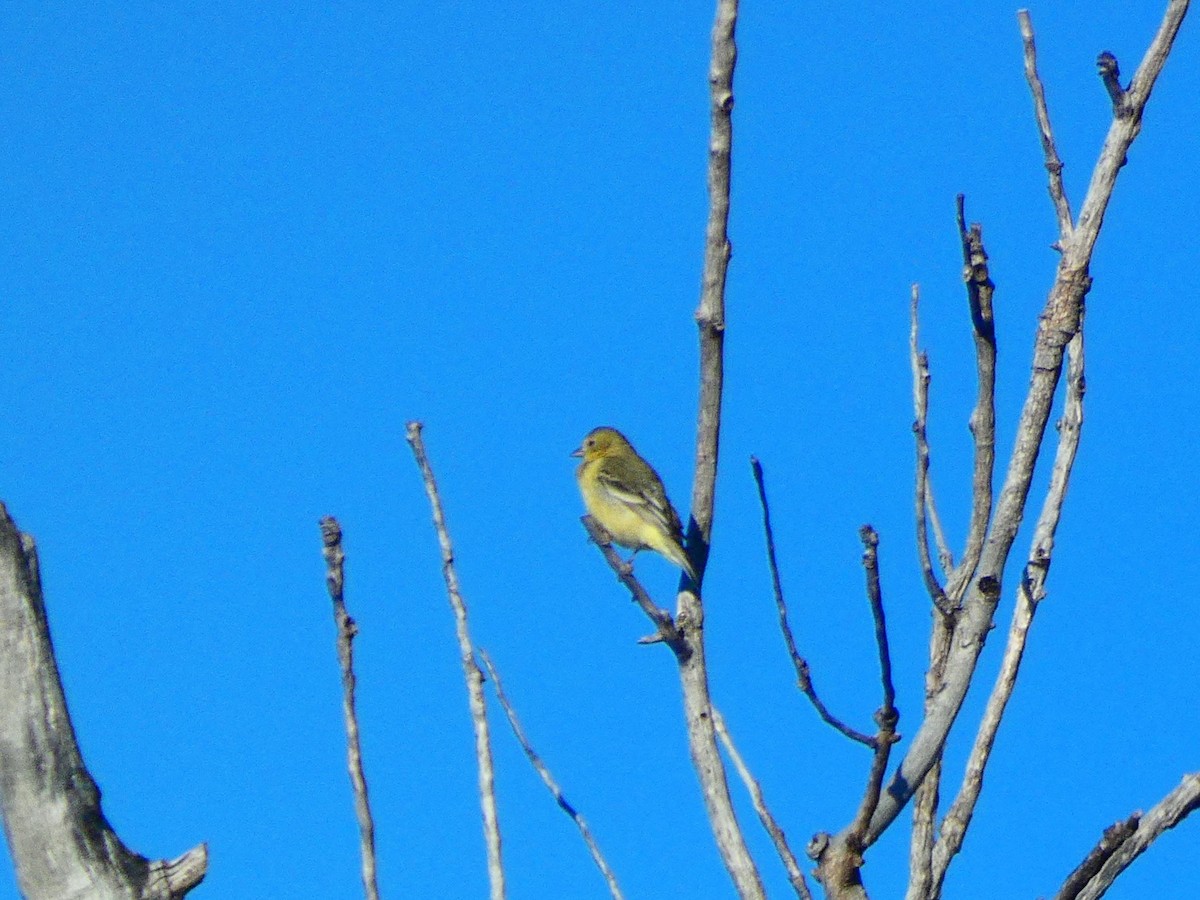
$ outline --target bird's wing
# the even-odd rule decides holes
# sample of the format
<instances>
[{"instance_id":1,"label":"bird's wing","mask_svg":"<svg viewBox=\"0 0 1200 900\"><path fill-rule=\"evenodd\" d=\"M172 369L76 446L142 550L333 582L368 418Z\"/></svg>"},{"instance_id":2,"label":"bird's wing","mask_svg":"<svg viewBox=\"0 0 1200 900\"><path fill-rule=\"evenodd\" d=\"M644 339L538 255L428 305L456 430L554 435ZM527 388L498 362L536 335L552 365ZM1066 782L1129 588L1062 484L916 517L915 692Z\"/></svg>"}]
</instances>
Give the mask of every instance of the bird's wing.
<instances>
[{"instance_id":1,"label":"bird's wing","mask_svg":"<svg viewBox=\"0 0 1200 900\"><path fill-rule=\"evenodd\" d=\"M648 478L641 472L635 473L643 477L631 478L632 473L623 471L623 467L605 468L597 473L597 483L610 498L631 507L641 515L657 524L669 535L678 538L683 530L677 514L666 496L665 491L657 474L650 469ZM646 486L639 490L630 487L630 482L644 482Z\"/></svg>"}]
</instances>

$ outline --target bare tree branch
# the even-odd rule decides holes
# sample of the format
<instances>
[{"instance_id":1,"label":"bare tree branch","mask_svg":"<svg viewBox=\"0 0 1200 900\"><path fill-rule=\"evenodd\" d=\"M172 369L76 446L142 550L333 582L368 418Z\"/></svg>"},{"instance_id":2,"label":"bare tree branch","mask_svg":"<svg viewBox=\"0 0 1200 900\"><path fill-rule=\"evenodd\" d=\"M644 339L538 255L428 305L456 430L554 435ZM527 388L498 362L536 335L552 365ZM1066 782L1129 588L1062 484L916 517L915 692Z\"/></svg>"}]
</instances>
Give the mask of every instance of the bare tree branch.
<instances>
[{"instance_id":1,"label":"bare tree branch","mask_svg":"<svg viewBox=\"0 0 1200 900\"><path fill-rule=\"evenodd\" d=\"M174 860L149 860L126 847L107 820L101 807L100 791L84 763L69 714L53 650L33 537L20 533L4 506L0 503L0 747L0 812L19 889L25 900L59 900L84 897L99 900L179 900L205 878L208 857L206 844L200 844Z\"/></svg>"},{"instance_id":2,"label":"bare tree branch","mask_svg":"<svg viewBox=\"0 0 1200 900\"><path fill-rule=\"evenodd\" d=\"M1054 900L1075 900L1078 894L1099 871L1103 865L1122 845L1129 836L1136 830L1142 813L1134 813L1128 819L1116 822L1104 831L1101 839L1079 866L1070 874Z\"/></svg>"},{"instance_id":3,"label":"bare tree branch","mask_svg":"<svg viewBox=\"0 0 1200 900\"><path fill-rule=\"evenodd\" d=\"M742 900L763 900L765 895L756 865L748 850L732 804L724 766L716 742L703 641L703 607L693 593L686 591L680 595L684 602L676 620L691 652L686 658L678 660L691 759L697 774L711 827L721 856Z\"/></svg>"},{"instance_id":4,"label":"bare tree branch","mask_svg":"<svg viewBox=\"0 0 1200 900\"><path fill-rule=\"evenodd\" d=\"M601 550L606 560L623 584L629 589L634 600L657 627L657 634L652 638L642 638L643 643L662 642L670 646L677 656L689 652L669 612L657 605L634 575L631 564L624 560L612 545L611 537L591 515L585 515L581 519L591 538Z\"/></svg>"},{"instance_id":5,"label":"bare tree branch","mask_svg":"<svg viewBox=\"0 0 1200 900\"><path fill-rule=\"evenodd\" d=\"M697 427L696 461L691 500L691 517L688 530L688 551L702 579L707 560L714 508L723 384L723 348L725 325L725 282L732 249L727 232L730 202L733 90L733 78L737 53L735 34L738 0L718 0L712 36L712 52L709 72L711 129L709 146L708 187L709 206L700 302L695 317L699 329L700 387Z\"/></svg>"},{"instance_id":6,"label":"bare tree branch","mask_svg":"<svg viewBox=\"0 0 1200 900\"><path fill-rule=\"evenodd\" d=\"M1045 595L1044 585L1050 566L1056 534L1081 434L1085 385L1083 321L1068 347L1066 394L1063 413L1058 425L1059 440L1048 488L1034 533L1030 552L1019 587L1017 602L998 676L987 704L967 765L962 787L943 820L939 838L933 852L933 897L939 896L949 863L960 850L982 787L984 774L1001 721L1016 683L1030 626L1038 605Z\"/></svg>"},{"instance_id":7,"label":"bare tree branch","mask_svg":"<svg viewBox=\"0 0 1200 900\"><path fill-rule=\"evenodd\" d=\"M467 609L461 594L454 564L454 553L434 475L424 447L420 421L409 421L405 434L423 478L442 555L442 570L455 620L461 662L468 691L469 703L475 738L479 790L486 846L491 900L503 900L505 893L505 879L501 851L501 839L495 795L494 770L483 688L484 676L475 659L473 646L468 627Z\"/></svg>"},{"instance_id":8,"label":"bare tree branch","mask_svg":"<svg viewBox=\"0 0 1200 900\"><path fill-rule=\"evenodd\" d=\"M715 729L725 749L751 797L753 804L763 826L770 837L787 872L789 881L798 896L804 900L811 900L811 894L795 856L787 842L785 834L767 806L759 783L752 775L732 740L723 717L717 708L713 707L712 712Z\"/></svg>"},{"instance_id":9,"label":"bare tree branch","mask_svg":"<svg viewBox=\"0 0 1200 900\"><path fill-rule=\"evenodd\" d=\"M323 554L327 568L327 587L332 602L337 633L336 646L340 666L343 691L343 710L347 741L348 768L354 794L356 816L359 825L362 878L365 897L369 900L378 900L379 894L377 881L374 828L363 765L355 701L356 680L353 668L353 640L358 632L357 623L349 616L344 600L344 554L341 543L342 535L340 525L333 516L325 516L319 521L323 543Z\"/></svg>"},{"instance_id":10,"label":"bare tree branch","mask_svg":"<svg viewBox=\"0 0 1200 900\"><path fill-rule=\"evenodd\" d=\"M930 450L927 438L927 423L930 376L927 354L919 350L919 285L913 284L911 288L910 315L910 364L913 380L914 421L913 426L916 448L916 467L914 505L917 544L924 581L931 599L942 615L952 615L953 607L934 571L931 555L928 530L928 511L935 508L929 477ZM949 573L952 567L949 550L938 527L942 572Z\"/></svg>"},{"instance_id":11,"label":"bare tree branch","mask_svg":"<svg viewBox=\"0 0 1200 900\"><path fill-rule=\"evenodd\" d=\"M1115 879L1164 832L1176 826L1191 813L1200 808L1200 772L1185 775L1179 786L1174 789L1138 821L1136 829L1123 840L1114 850L1084 888L1074 895L1077 900L1096 900L1104 895ZM1074 900L1060 892L1055 900Z\"/></svg>"},{"instance_id":12,"label":"bare tree branch","mask_svg":"<svg viewBox=\"0 0 1200 900\"><path fill-rule=\"evenodd\" d=\"M862 866L869 822L880 801L882 784L892 747L900 739L895 730L900 715L894 704L895 693L891 673L890 656L878 566L878 534L869 524L860 528L860 538L864 546L863 561L868 599L873 614L880 666L882 702L874 717L878 730L872 741L874 752L865 792L852 822L837 835L817 834L808 846L808 855L817 862L816 876L823 886L827 896L833 900L864 900L866 893L858 870Z\"/></svg>"},{"instance_id":13,"label":"bare tree branch","mask_svg":"<svg viewBox=\"0 0 1200 900\"><path fill-rule=\"evenodd\" d=\"M1098 55L1097 64L1102 81L1112 100L1114 115L1120 117L1128 115L1129 107L1127 94L1120 84L1120 72L1117 60L1111 52L1105 51Z\"/></svg>"},{"instance_id":14,"label":"bare tree branch","mask_svg":"<svg viewBox=\"0 0 1200 900\"><path fill-rule=\"evenodd\" d=\"M763 521L767 552L776 606L782 633L797 676L797 686L808 698L823 721L849 738L870 747L874 746L874 738L849 726L830 712L818 696L812 681L809 663L798 651L790 626L778 568L762 465L755 457L751 457L751 464L763 513Z\"/></svg>"},{"instance_id":15,"label":"bare tree branch","mask_svg":"<svg viewBox=\"0 0 1200 900\"><path fill-rule=\"evenodd\" d=\"M1075 229L1060 258L1056 278L1041 315L1035 341L1030 387L1017 425L1015 445L995 508L992 525L982 551L976 577L969 585L946 663L944 686L936 698L876 810L868 832L868 843L875 841L894 820L939 757L951 727L961 707L985 639L993 621L1003 571L1021 521L1064 358L1066 345L1078 330L1085 296L1090 288L1089 262L1115 182L1128 150L1140 130L1143 110L1188 5L1186 0L1171 0L1162 24L1127 93L1131 108L1129 115L1112 121Z\"/></svg>"},{"instance_id":16,"label":"bare tree branch","mask_svg":"<svg viewBox=\"0 0 1200 900\"><path fill-rule=\"evenodd\" d=\"M1111 124L1090 182L1072 237L1072 247L1079 259L1075 263L1089 259L1100 229L1120 169L1126 164L1128 150L1141 130L1143 113L1156 81L1162 70L1191 0L1169 0L1164 17L1125 94L1124 113L1116 116Z\"/></svg>"},{"instance_id":17,"label":"bare tree branch","mask_svg":"<svg viewBox=\"0 0 1200 900\"><path fill-rule=\"evenodd\" d=\"M864 525L860 530L860 538L864 546L863 563L867 581L867 594L873 617L879 658L882 695L881 716L891 724L879 726L883 729L894 728L899 716L895 706L895 692L892 676L890 653L885 614L883 606L878 560L879 535L871 525Z\"/></svg>"},{"instance_id":18,"label":"bare tree branch","mask_svg":"<svg viewBox=\"0 0 1200 900\"><path fill-rule=\"evenodd\" d=\"M486 650L480 648L479 652L498 699L513 732L530 763L559 806L574 822L593 860L602 874L614 900L624 900L615 876L604 857L589 827L583 817L567 799L546 765L527 738L512 705L508 699L498 672Z\"/></svg>"},{"instance_id":19,"label":"bare tree branch","mask_svg":"<svg viewBox=\"0 0 1200 900\"><path fill-rule=\"evenodd\" d=\"M977 399L969 421L974 443L971 516L962 560L950 579L947 590L954 605L960 604L965 588L975 574L987 532L993 501L993 478L995 459L995 374L997 352L993 305L994 285L990 277L982 236L982 227L975 222L968 230L965 218L965 197L960 193L956 199L956 218L964 260L963 278L966 288L976 350Z\"/></svg>"},{"instance_id":20,"label":"bare tree branch","mask_svg":"<svg viewBox=\"0 0 1200 900\"><path fill-rule=\"evenodd\" d=\"M907 900L928 900L932 886L932 852L935 840L935 821L938 807L942 765L940 758L934 765L915 794L913 806L913 823L910 841L909 866L909 881L905 896Z\"/></svg>"},{"instance_id":21,"label":"bare tree branch","mask_svg":"<svg viewBox=\"0 0 1200 900\"><path fill-rule=\"evenodd\" d=\"M978 225L966 228L964 198L961 194L956 197L956 217L964 259L964 276L976 347L977 401L969 422L975 444L971 518L962 563L950 574L946 592L950 609L957 610L966 587L975 572L986 534L993 500L992 482L995 452L995 378L996 344L992 299L995 288L989 276L981 229ZM906 900L927 900L935 891L932 853L935 845L935 819L939 801L942 764L939 751L917 793L910 847L910 877ZM930 665L926 676L925 715L928 719L943 688L944 673L956 620L945 615L935 618L930 646ZM914 394L921 439L924 435L924 415L927 403L928 373L926 357L917 350L917 294L914 286L910 348L914 373ZM930 568L927 550L922 559L923 569ZM918 479L920 475L920 447L918 451Z\"/></svg>"},{"instance_id":22,"label":"bare tree branch","mask_svg":"<svg viewBox=\"0 0 1200 900\"><path fill-rule=\"evenodd\" d=\"M738 8L737 0L717 0L709 75L711 123L708 176L709 211L700 302L695 316L699 332L700 382L695 465L686 549L702 582L707 564L714 508L723 383L723 346L725 325L724 290L731 247L727 234L729 209L732 135L733 79L736 57L735 31ZM741 898L764 898L762 881L736 818L712 719L704 643L704 611L697 584L693 585L684 574L677 600L676 626L683 638L686 655L676 650L691 760L698 776L707 813L721 857Z\"/></svg>"},{"instance_id":23,"label":"bare tree branch","mask_svg":"<svg viewBox=\"0 0 1200 900\"><path fill-rule=\"evenodd\" d=\"M1049 192L1057 217L1061 243L1069 239L1073 230L1073 219L1065 192L1062 175L1063 164L1058 154L1051 124L1043 86L1037 70L1035 39L1029 11L1022 8L1017 14L1024 50L1024 68L1035 106L1035 112L1045 159L1045 164L1049 177Z\"/></svg>"}]
</instances>

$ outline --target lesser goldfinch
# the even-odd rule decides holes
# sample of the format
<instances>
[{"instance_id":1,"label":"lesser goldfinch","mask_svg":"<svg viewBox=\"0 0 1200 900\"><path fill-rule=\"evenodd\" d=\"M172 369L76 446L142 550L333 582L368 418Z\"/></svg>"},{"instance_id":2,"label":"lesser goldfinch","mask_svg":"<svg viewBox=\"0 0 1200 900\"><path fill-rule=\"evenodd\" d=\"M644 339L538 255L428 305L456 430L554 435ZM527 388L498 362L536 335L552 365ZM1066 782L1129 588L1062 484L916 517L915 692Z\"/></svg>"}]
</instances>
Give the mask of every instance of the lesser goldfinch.
<instances>
[{"instance_id":1,"label":"lesser goldfinch","mask_svg":"<svg viewBox=\"0 0 1200 900\"><path fill-rule=\"evenodd\" d=\"M686 571L694 583L698 581L695 570L683 547L683 535L679 516L667 497L662 481L656 471L640 456L622 433L610 427L597 427L587 434L580 447L571 454L583 460L575 472L586 509L618 544L637 552L646 548L655 550Z\"/></svg>"}]
</instances>

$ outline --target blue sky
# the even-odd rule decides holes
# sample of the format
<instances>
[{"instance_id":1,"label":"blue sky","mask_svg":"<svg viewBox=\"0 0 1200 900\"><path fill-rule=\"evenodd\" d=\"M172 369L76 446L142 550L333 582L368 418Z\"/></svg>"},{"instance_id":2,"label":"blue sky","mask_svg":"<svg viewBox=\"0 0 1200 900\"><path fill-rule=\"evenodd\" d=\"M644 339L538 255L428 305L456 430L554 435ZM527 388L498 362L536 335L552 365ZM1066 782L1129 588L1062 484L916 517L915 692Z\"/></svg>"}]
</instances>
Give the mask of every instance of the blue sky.
<instances>
[{"instance_id":1,"label":"blue sky","mask_svg":"<svg viewBox=\"0 0 1200 900\"><path fill-rule=\"evenodd\" d=\"M687 760L675 670L667 651L634 643L648 628L583 533L569 452L595 424L620 426L660 471L677 505L687 507L696 400L695 326L704 216L710 3L205 4L202 9L134 3L6 5L0 15L0 255L5 413L1 500L38 542L57 655L85 756L120 836L146 856L169 857L207 839L212 863L198 897L351 899L360 893L335 656L316 519L334 513L346 531L349 607L359 622L360 709L385 896L479 898L486 887L466 701L426 503L402 430L419 417L443 493L476 638L495 658L532 739L593 828L629 897L730 897ZM903 735L917 728L929 618L912 537L908 288L920 281L932 377L933 480L957 546L967 517L973 359L953 208L958 191L983 227L997 287L999 449L1006 453L1026 382L1033 329L1054 268L1054 229L1012 6L747 3L739 27L726 401L714 549L705 586L713 695L796 848L852 817L868 756L821 724L796 691L774 619L748 455L764 461L797 637L828 704L862 728L879 700L856 528L878 527ZM1108 824L1155 802L1197 765L1194 556L1197 306L1194 301L1199 41L1186 21L1108 212L1089 299L1087 421L1045 601L966 847L947 884L950 895L1051 895ZM1111 112L1093 62L1107 48L1131 75L1161 16L1160 3L1049 3L1031 8L1069 193L1077 209ZM584 849L496 717L494 733L511 897L604 897ZM1195 896L1197 822L1188 822L1137 862L1109 897ZM908 814L870 854L863 876L878 897L902 894ZM639 556L638 574L665 603L675 580L666 562ZM769 889L784 896L785 879L740 798ZM957 776L984 691L974 691L947 759ZM989 686L1002 643L996 633L982 661ZM1 859L0 899L17 896L7 857ZM1011 615L1011 578L998 621Z\"/></svg>"}]
</instances>

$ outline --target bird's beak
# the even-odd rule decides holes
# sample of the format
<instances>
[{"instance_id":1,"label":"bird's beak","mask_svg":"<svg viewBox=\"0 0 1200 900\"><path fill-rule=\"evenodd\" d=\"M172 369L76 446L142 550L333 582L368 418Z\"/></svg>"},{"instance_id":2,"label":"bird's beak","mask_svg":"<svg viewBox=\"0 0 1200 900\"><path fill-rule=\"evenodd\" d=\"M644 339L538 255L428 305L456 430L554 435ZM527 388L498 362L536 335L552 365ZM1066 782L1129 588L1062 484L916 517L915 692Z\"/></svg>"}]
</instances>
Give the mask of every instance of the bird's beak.
<instances>
[{"instance_id":1,"label":"bird's beak","mask_svg":"<svg viewBox=\"0 0 1200 900\"><path fill-rule=\"evenodd\" d=\"M584 456L582 447L576 449L569 454L572 457L576 457L580 458Z\"/></svg>"}]
</instances>

